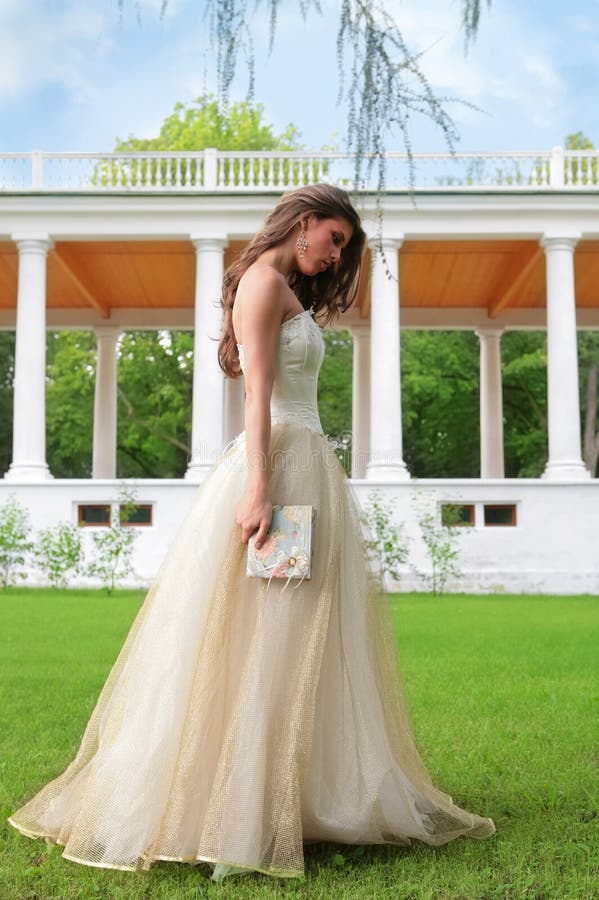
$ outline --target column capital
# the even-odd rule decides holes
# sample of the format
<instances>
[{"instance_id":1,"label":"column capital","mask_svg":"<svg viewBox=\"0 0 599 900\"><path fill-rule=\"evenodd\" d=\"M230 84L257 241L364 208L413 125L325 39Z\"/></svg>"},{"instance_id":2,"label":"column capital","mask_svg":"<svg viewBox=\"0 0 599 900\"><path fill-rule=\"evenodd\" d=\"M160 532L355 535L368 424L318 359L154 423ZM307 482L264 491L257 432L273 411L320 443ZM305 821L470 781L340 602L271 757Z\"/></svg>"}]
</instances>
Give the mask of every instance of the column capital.
<instances>
[{"instance_id":1,"label":"column capital","mask_svg":"<svg viewBox=\"0 0 599 900\"><path fill-rule=\"evenodd\" d=\"M539 242L540 246L545 250L545 252L553 250L566 250L573 251L581 237L580 233L573 235L558 235L544 234Z\"/></svg>"},{"instance_id":2,"label":"column capital","mask_svg":"<svg viewBox=\"0 0 599 900\"><path fill-rule=\"evenodd\" d=\"M376 250L382 245L383 250L391 252L399 250L404 242L405 237L402 233L401 235L391 236L383 236L379 238L378 236L369 236L367 240L368 246L371 250Z\"/></svg>"},{"instance_id":3,"label":"column capital","mask_svg":"<svg viewBox=\"0 0 599 900\"><path fill-rule=\"evenodd\" d=\"M15 233L11 235L11 239L17 246L19 253L46 254L55 245L49 235Z\"/></svg>"},{"instance_id":4,"label":"column capital","mask_svg":"<svg viewBox=\"0 0 599 900\"><path fill-rule=\"evenodd\" d=\"M347 327L354 339L367 339L371 333L371 326L369 321L365 321L349 325Z\"/></svg>"},{"instance_id":5,"label":"column capital","mask_svg":"<svg viewBox=\"0 0 599 900\"><path fill-rule=\"evenodd\" d=\"M116 341L124 329L117 325L94 325L93 330L97 339L111 339Z\"/></svg>"},{"instance_id":6,"label":"column capital","mask_svg":"<svg viewBox=\"0 0 599 900\"><path fill-rule=\"evenodd\" d=\"M505 328L494 326L479 326L474 329L475 334L482 340L493 338L501 339L505 331Z\"/></svg>"},{"instance_id":7,"label":"column capital","mask_svg":"<svg viewBox=\"0 0 599 900\"><path fill-rule=\"evenodd\" d=\"M222 236L200 236L190 235L190 239L194 246L196 253L203 251L222 251L228 246L228 237Z\"/></svg>"}]
</instances>

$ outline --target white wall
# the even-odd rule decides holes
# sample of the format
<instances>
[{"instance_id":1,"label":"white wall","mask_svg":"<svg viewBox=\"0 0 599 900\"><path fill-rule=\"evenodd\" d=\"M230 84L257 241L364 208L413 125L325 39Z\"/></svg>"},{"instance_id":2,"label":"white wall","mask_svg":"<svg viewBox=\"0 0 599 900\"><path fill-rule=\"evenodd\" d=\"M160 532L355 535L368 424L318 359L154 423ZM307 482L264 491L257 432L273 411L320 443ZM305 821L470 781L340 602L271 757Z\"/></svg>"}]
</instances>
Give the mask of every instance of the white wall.
<instances>
[{"instance_id":1,"label":"white wall","mask_svg":"<svg viewBox=\"0 0 599 900\"><path fill-rule=\"evenodd\" d=\"M474 503L476 507L475 527L459 528L459 565L462 577L450 583L450 589L477 592L587 593L599 593L599 482L551 483L533 479L477 480L472 479L438 480L422 480L385 487L385 496L392 498L398 522L403 522L410 541L411 563L420 571L429 569L414 506L437 505L442 502ZM515 503L517 508L517 526L484 526L483 507L485 503ZM410 566L405 567L401 581L394 589L410 590L422 587L422 581ZM374 486L371 482L357 481L353 485L361 503L365 504L368 493Z\"/></svg>"},{"instance_id":2,"label":"white wall","mask_svg":"<svg viewBox=\"0 0 599 900\"><path fill-rule=\"evenodd\" d=\"M349 482L362 505L366 505L370 491L379 490L392 501L397 522L404 523L405 534L410 538L410 564L404 567L400 582L388 585L395 590L424 589L424 582L415 572L426 570L428 565L420 536L415 505L437 504L442 501L478 504L476 527L460 529L460 566L463 576L449 585L449 589L480 592L599 593L599 482L573 483L552 483L525 479L496 481L462 480L416 480L390 485L372 481L356 480ZM177 480L135 480L138 503L154 503L154 523L152 527L140 527L134 555L135 576L128 579L125 585L145 587L149 585L198 489L197 485ZM14 492L28 510L35 529L63 521L76 523L78 502L107 502L117 497L119 481L56 480L49 483L35 484L0 483L0 505ZM483 527L481 506L485 503L516 503L518 524L514 527ZM32 571L27 584L44 584L40 574ZM93 580L81 578L72 585L94 585ZM86 541L91 542L90 528L86 528Z\"/></svg>"}]
</instances>

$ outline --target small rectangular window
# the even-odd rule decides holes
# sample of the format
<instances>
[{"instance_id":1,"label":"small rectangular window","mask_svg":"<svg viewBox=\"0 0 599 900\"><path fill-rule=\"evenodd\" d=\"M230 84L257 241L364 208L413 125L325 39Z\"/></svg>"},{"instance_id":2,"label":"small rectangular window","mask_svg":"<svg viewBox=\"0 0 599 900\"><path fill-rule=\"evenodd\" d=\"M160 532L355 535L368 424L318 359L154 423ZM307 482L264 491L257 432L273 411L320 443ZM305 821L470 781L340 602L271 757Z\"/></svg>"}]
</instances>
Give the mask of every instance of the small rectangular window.
<instances>
[{"instance_id":1,"label":"small rectangular window","mask_svg":"<svg viewBox=\"0 0 599 900\"><path fill-rule=\"evenodd\" d=\"M442 525L448 527L463 526L470 527L474 526L475 518L475 509L474 504L443 503L441 506L441 517Z\"/></svg>"},{"instance_id":2,"label":"small rectangular window","mask_svg":"<svg viewBox=\"0 0 599 900\"><path fill-rule=\"evenodd\" d=\"M517 522L516 504L484 504L484 526L516 526Z\"/></svg>"},{"instance_id":3,"label":"small rectangular window","mask_svg":"<svg viewBox=\"0 0 599 900\"><path fill-rule=\"evenodd\" d=\"M129 507L128 512L126 506L120 505L120 524L123 526L152 526L152 504L136 504Z\"/></svg>"},{"instance_id":4,"label":"small rectangular window","mask_svg":"<svg viewBox=\"0 0 599 900\"><path fill-rule=\"evenodd\" d=\"M78 504L78 525L83 527L90 526L110 526L111 516L111 509L110 504Z\"/></svg>"}]
</instances>

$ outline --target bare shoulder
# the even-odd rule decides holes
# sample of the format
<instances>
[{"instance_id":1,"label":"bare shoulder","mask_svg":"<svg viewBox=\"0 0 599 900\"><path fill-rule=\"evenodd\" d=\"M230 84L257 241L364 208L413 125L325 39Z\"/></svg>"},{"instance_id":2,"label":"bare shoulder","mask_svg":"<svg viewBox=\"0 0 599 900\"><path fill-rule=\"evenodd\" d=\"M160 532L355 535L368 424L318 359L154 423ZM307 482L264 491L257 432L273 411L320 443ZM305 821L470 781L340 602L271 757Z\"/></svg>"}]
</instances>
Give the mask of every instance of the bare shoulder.
<instances>
[{"instance_id":1,"label":"bare shoulder","mask_svg":"<svg viewBox=\"0 0 599 900\"><path fill-rule=\"evenodd\" d=\"M234 306L234 328L239 343L247 339L248 334L265 330L269 332L278 331L285 311L285 296L288 289L285 277L272 266L254 266L249 267L240 280Z\"/></svg>"},{"instance_id":2,"label":"bare shoulder","mask_svg":"<svg viewBox=\"0 0 599 900\"><path fill-rule=\"evenodd\" d=\"M255 293L260 294L267 293L272 295L278 292L282 293L287 284L285 277L276 269L272 266L266 265L259 265L253 264L245 271L240 280L238 288L238 294Z\"/></svg>"}]
</instances>

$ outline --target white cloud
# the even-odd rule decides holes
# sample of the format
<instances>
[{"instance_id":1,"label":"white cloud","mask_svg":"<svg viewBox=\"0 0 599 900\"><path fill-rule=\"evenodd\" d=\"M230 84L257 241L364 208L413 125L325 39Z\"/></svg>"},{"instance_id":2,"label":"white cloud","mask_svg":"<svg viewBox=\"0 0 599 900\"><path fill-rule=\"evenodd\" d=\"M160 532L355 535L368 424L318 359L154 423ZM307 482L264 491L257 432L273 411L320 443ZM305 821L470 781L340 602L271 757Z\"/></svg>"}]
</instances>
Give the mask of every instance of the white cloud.
<instances>
[{"instance_id":1,"label":"white cloud","mask_svg":"<svg viewBox=\"0 0 599 900\"><path fill-rule=\"evenodd\" d=\"M33 0L23 0L19 2L0 5L0 102L24 95L46 84L61 84L76 97L86 92L86 81L82 73L90 54L100 57L109 52L112 43L106 32L101 12L88 6L84 8L74 0L65 7L41 5Z\"/></svg>"},{"instance_id":2,"label":"white cloud","mask_svg":"<svg viewBox=\"0 0 599 900\"><path fill-rule=\"evenodd\" d=\"M430 48L421 58L420 64L436 93L449 93L476 104L489 113L496 108L498 99L513 102L522 117L542 127L552 126L559 118L567 87L559 68L560 57L556 50L560 45L560 37L552 26L552 19L535 18L534 29L518 3L493 4L489 11L483 6L478 34L466 57L464 53L464 37L459 18L462 5L444 0L403 0L392 4L394 14L410 47L419 50ZM484 125L488 118L460 104L451 104L448 111L457 122Z\"/></svg>"},{"instance_id":3,"label":"white cloud","mask_svg":"<svg viewBox=\"0 0 599 900\"><path fill-rule=\"evenodd\" d=\"M109 149L116 135L154 135L178 99L186 103L215 84L215 52L206 49L204 6L199 0L169 0L163 20L160 16L162 0L138 0L142 23L138 25L135 0L125 0L121 22L117 0L0 0L0 116L28 119L26 138L4 123L1 130L17 143L41 145L60 143L59 149ZM591 0L580 0L577 13L543 14L516 0L499 0L483 10L478 37L465 57L459 0L388 0L390 12L394 15L411 50L424 53L418 61L437 96L459 98L481 107L487 114L447 101L442 102L470 146L486 139L515 146L513 134L530 146L538 135L558 138L574 108L577 121L589 121L591 108L581 117L581 98L590 95L597 68L590 51L599 30L589 14ZM339 4L323 4L324 16L313 13L308 26L304 26L297 4L281 5L273 57L268 57L268 4L260 3L253 18L256 58L256 100L264 102L267 119L281 129L292 119L313 147L328 141L332 130L345 131L345 113L336 102L338 79L335 42ZM242 97L247 87L246 61L240 53L233 97ZM44 87L60 87L56 108L42 107ZM419 149L425 149L441 135L421 132ZM585 60L592 70L582 77Z\"/></svg>"}]
</instances>

